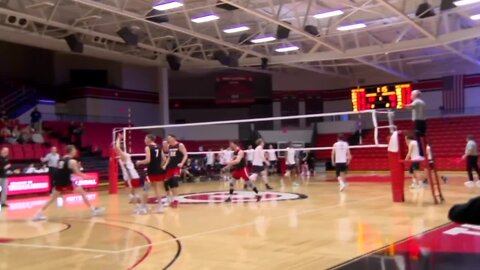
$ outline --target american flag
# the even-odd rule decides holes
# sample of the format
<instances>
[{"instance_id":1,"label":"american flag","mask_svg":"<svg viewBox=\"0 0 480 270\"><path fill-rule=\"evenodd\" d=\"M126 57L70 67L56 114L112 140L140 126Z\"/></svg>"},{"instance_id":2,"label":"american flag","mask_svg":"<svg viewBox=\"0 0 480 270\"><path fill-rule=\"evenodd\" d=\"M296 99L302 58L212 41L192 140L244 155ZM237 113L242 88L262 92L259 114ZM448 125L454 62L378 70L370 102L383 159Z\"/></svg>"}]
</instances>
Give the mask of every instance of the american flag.
<instances>
[{"instance_id":1,"label":"american flag","mask_svg":"<svg viewBox=\"0 0 480 270\"><path fill-rule=\"evenodd\" d=\"M453 75L455 76L444 77L443 82L443 89L442 93L443 97L443 108L446 113L460 113L464 112L465 102L464 79L464 75Z\"/></svg>"}]
</instances>

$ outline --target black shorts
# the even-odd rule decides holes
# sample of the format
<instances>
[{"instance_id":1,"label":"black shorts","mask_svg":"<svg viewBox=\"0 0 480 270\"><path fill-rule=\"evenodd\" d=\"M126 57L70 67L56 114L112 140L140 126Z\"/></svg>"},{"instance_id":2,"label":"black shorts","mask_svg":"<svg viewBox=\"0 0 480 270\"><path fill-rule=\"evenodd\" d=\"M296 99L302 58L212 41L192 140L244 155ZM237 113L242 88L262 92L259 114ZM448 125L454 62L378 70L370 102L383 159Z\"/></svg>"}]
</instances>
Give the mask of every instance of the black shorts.
<instances>
[{"instance_id":1,"label":"black shorts","mask_svg":"<svg viewBox=\"0 0 480 270\"><path fill-rule=\"evenodd\" d=\"M346 173L348 170L348 165L345 163L336 163L335 165L336 175L337 177L340 176L340 173Z\"/></svg>"},{"instance_id":2,"label":"black shorts","mask_svg":"<svg viewBox=\"0 0 480 270\"><path fill-rule=\"evenodd\" d=\"M426 120L416 120L414 121L415 129L416 136L420 137L424 137L425 136L427 127Z\"/></svg>"},{"instance_id":3,"label":"black shorts","mask_svg":"<svg viewBox=\"0 0 480 270\"><path fill-rule=\"evenodd\" d=\"M409 173L412 174L416 171L419 171L420 169L420 162L412 162L409 169Z\"/></svg>"},{"instance_id":4,"label":"black shorts","mask_svg":"<svg viewBox=\"0 0 480 270\"><path fill-rule=\"evenodd\" d=\"M296 169L296 164L287 164L287 170L292 171Z\"/></svg>"},{"instance_id":5,"label":"black shorts","mask_svg":"<svg viewBox=\"0 0 480 270\"><path fill-rule=\"evenodd\" d=\"M252 173L260 173L264 171L265 170L264 166L253 166L252 169Z\"/></svg>"},{"instance_id":6,"label":"black shorts","mask_svg":"<svg viewBox=\"0 0 480 270\"><path fill-rule=\"evenodd\" d=\"M277 160L272 160L274 161L269 161L271 169L272 168L276 168L277 164Z\"/></svg>"}]
</instances>

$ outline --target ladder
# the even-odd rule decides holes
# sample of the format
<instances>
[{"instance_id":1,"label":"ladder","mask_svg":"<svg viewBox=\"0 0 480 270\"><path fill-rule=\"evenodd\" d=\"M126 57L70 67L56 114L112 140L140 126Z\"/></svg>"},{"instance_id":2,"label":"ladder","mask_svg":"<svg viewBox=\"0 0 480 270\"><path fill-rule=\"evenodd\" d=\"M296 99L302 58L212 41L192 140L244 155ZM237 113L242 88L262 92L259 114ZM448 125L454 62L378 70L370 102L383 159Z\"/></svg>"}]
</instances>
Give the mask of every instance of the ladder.
<instances>
[{"instance_id":1,"label":"ladder","mask_svg":"<svg viewBox=\"0 0 480 270\"><path fill-rule=\"evenodd\" d=\"M420 138L421 141L427 169L428 179L430 186L433 198L435 204L441 203L445 201L441 188L440 182L436 166L432 148L428 141L425 136ZM428 151L428 146L430 146L430 151Z\"/></svg>"}]
</instances>

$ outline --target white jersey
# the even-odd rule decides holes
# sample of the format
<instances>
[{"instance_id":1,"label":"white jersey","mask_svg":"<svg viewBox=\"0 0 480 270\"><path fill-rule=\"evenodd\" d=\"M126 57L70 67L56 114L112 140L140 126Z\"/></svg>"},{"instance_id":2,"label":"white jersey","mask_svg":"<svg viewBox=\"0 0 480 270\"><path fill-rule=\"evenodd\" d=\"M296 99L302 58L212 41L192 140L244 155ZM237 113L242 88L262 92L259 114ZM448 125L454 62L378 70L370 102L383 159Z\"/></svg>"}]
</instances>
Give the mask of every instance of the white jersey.
<instances>
[{"instance_id":1,"label":"white jersey","mask_svg":"<svg viewBox=\"0 0 480 270\"><path fill-rule=\"evenodd\" d=\"M208 152L206 155L206 165L213 165L214 163L214 153L212 152Z\"/></svg>"},{"instance_id":2,"label":"white jersey","mask_svg":"<svg viewBox=\"0 0 480 270\"><path fill-rule=\"evenodd\" d=\"M418 144L419 143L415 140L411 140L409 143L409 148L411 147L412 149L410 158L412 159L410 160L422 160L423 158L420 154Z\"/></svg>"},{"instance_id":3,"label":"white jersey","mask_svg":"<svg viewBox=\"0 0 480 270\"><path fill-rule=\"evenodd\" d=\"M293 148L287 147L287 151L286 162L287 165L294 165L296 164L295 155L295 149Z\"/></svg>"},{"instance_id":4,"label":"white jersey","mask_svg":"<svg viewBox=\"0 0 480 270\"><path fill-rule=\"evenodd\" d=\"M247 149L249 150L245 150L247 157L247 161L252 162L254 157L254 149Z\"/></svg>"},{"instance_id":5,"label":"white jersey","mask_svg":"<svg viewBox=\"0 0 480 270\"><path fill-rule=\"evenodd\" d=\"M120 158L119 161L120 166L122 173L122 174L124 181L139 179L140 177L131 159L131 156L127 154L127 158L126 162L123 162Z\"/></svg>"},{"instance_id":6,"label":"white jersey","mask_svg":"<svg viewBox=\"0 0 480 270\"><path fill-rule=\"evenodd\" d=\"M254 151L253 154L253 160L252 165L255 166L264 166L265 155L265 151L264 151L262 146L257 146Z\"/></svg>"},{"instance_id":7,"label":"white jersey","mask_svg":"<svg viewBox=\"0 0 480 270\"><path fill-rule=\"evenodd\" d=\"M335 163L347 163L348 159L349 148L349 144L347 142L341 141L337 141L333 146L333 150L335 154Z\"/></svg>"},{"instance_id":8,"label":"white jersey","mask_svg":"<svg viewBox=\"0 0 480 270\"><path fill-rule=\"evenodd\" d=\"M268 151L267 149L268 156L268 160L271 161L275 161L277 160L276 151L273 149L269 149Z\"/></svg>"},{"instance_id":9,"label":"white jersey","mask_svg":"<svg viewBox=\"0 0 480 270\"><path fill-rule=\"evenodd\" d=\"M232 161L233 159L233 151L229 150L224 150L223 154L224 164L228 164L227 163Z\"/></svg>"}]
</instances>

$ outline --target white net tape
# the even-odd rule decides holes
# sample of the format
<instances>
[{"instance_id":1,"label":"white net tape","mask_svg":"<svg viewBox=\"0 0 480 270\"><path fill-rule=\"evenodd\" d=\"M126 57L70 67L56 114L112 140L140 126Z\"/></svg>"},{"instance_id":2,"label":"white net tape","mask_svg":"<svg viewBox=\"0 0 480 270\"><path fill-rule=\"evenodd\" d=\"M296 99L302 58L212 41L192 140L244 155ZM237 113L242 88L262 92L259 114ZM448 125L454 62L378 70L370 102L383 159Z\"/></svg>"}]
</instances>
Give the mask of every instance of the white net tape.
<instances>
[{"instance_id":1,"label":"white net tape","mask_svg":"<svg viewBox=\"0 0 480 270\"><path fill-rule=\"evenodd\" d=\"M318 114L311 114L292 116L245 119L222 121L201 122L180 124L158 125L117 128L113 130L113 134L112 138L114 139L118 133L122 133L124 138L123 143L124 148L134 156L143 156L145 153L131 153L131 147L132 142L129 135L129 132L138 131L143 131L148 132L154 130L165 130L177 128L199 127L224 125L233 124L251 123L272 121L277 121L299 119L318 118L355 115L370 115L372 123L372 127L374 134L374 144L358 145L353 145L349 148L355 149L362 148L386 148L387 144L380 143L379 136L379 129L390 129L392 132L395 128L393 121L394 115L393 111L365 110L367 111L355 112L351 111L345 112L326 113ZM304 147L294 148L298 151L320 151L331 150L333 146L326 146L324 147ZM387 117L388 124L383 126L379 126L379 117ZM209 152L203 151L189 151L189 154L194 155L204 155ZM274 151L279 152L286 151L286 149L280 149L276 148ZM220 151L210 151L214 153L220 153ZM133 142L137 144L142 142Z\"/></svg>"}]
</instances>

